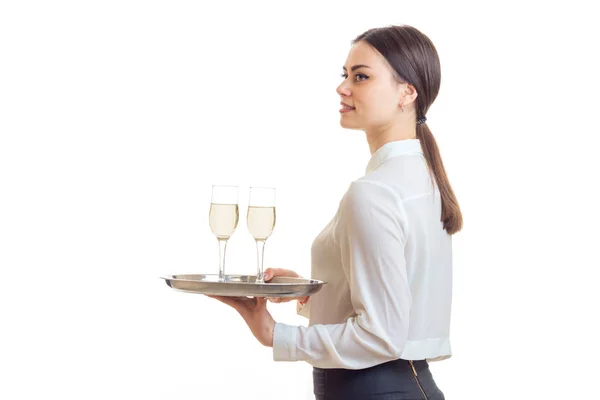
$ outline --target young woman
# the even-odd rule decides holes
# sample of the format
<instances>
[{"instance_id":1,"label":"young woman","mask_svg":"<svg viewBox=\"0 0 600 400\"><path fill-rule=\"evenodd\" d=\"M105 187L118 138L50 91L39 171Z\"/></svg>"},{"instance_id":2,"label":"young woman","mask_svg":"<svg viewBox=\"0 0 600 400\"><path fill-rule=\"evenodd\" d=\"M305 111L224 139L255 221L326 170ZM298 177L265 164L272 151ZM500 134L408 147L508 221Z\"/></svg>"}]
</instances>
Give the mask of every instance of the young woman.
<instances>
[{"instance_id":1,"label":"young woman","mask_svg":"<svg viewBox=\"0 0 600 400\"><path fill-rule=\"evenodd\" d=\"M309 298L298 299L298 313L309 318L309 326L292 326L275 322L266 308L266 299L216 298L233 307L240 313L257 339L264 345L273 346L274 361L306 361L313 366L314 393L317 399L425 399L434 400L445 399L429 371L429 362L447 359L452 355L449 338L452 288L452 235L462 229L462 214L446 174L436 142L426 123L426 113L439 92L441 76L437 51L428 37L412 26L390 26L366 31L354 40L343 69L343 80L336 90L341 98L341 127L364 131L372 155L364 176L352 182L341 200L336 214L314 241L312 248L311 278L327 281L321 291ZM266 269L265 281L277 276L298 276L295 272L281 269ZM269 299L278 303L290 299Z\"/></svg>"}]
</instances>

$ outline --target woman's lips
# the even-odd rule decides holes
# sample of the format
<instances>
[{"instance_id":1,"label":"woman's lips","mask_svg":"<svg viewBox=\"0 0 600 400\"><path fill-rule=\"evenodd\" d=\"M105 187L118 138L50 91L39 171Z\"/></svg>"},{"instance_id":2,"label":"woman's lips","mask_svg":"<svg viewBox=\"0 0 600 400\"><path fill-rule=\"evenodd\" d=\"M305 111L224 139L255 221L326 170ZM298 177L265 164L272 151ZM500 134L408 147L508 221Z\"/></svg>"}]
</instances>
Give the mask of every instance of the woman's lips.
<instances>
[{"instance_id":1,"label":"woman's lips","mask_svg":"<svg viewBox=\"0 0 600 400\"><path fill-rule=\"evenodd\" d=\"M342 102L343 103L339 103L343 106L342 107L340 110L340 113L344 113L352 111L356 108L349 106Z\"/></svg>"}]
</instances>

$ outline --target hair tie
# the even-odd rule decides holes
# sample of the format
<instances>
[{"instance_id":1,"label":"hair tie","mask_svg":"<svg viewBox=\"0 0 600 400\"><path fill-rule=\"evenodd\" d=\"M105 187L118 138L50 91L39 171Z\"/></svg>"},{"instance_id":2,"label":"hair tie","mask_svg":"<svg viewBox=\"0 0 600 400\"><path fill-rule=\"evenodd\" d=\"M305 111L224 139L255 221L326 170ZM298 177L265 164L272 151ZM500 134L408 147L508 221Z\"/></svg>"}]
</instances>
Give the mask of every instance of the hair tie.
<instances>
[{"instance_id":1,"label":"hair tie","mask_svg":"<svg viewBox=\"0 0 600 400\"><path fill-rule=\"evenodd\" d=\"M428 120L427 119L424 115L424 117L418 120L417 121L417 125L419 125L424 123Z\"/></svg>"}]
</instances>

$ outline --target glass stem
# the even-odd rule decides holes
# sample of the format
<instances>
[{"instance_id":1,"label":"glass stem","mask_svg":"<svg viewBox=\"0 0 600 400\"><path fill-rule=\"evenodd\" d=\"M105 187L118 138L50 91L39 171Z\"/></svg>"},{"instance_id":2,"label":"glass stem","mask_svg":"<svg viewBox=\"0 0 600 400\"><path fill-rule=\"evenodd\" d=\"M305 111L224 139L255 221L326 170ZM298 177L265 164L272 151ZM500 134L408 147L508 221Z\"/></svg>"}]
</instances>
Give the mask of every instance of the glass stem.
<instances>
[{"instance_id":1,"label":"glass stem","mask_svg":"<svg viewBox=\"0 0 600 400\"><path fill-rule=\"evenodd\" d=\"M227 239L224 239L218 238L219 246L219 281L224 282L225 280L225 258L227 242Z\"/></svg>"},{"instance_id":2,"label":"glass stem","mask_svg":"<svg viewBox=\"0 0 600 400\"><path fill-rule=\"evenodd\" d=\"M257 248L257 261L258 267L256 283L264 283L263 272L263 264L264 252L265 240L256 240Z\"/></svg>"}]
</instances>

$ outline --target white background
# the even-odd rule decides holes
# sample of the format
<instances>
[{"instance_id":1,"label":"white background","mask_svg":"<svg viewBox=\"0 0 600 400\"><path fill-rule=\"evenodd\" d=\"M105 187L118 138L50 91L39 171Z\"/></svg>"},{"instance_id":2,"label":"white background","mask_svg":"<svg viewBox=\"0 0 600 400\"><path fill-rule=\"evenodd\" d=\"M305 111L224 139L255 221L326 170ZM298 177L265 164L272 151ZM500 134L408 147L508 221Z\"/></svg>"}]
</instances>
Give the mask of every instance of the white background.
<instances>
[{"instance_id":1,"label":"white background","mask_svg":"<svg viewBox=\"0 0 600 400\"><path fill-rule=\"evenodd\" d=\"M368 1L269 2L123 1L3 1L0 5L0 399L127 399L312 399L311 365L304 363L274 363L270 349L258 344L236 311L213 299L170 290L158 276L165 274L217 272L218 248L207 222L212 183L242 185L241 216L245 213L248 185L274 185L278 191L277 227L266 247L265 267L283 267L310 275L310 243L334 212L348 184L362 174L370 156L363 132L343 130L339 125L339 97L335 91L352 39L366 29L393 24L411 24L429 36L436 46L442 62L442 90L427 116L464 215L464 230L454 237L454 296L451 338L454 357L430 367L447 399L598 398L598 273L598 98L597 26L591 11L578 2L432 2ZM227 273L255 273L255 245L242 219L229 245ZM268 306L277 322L307 324L291 304Z\"/></svg>"}]
</instances>

